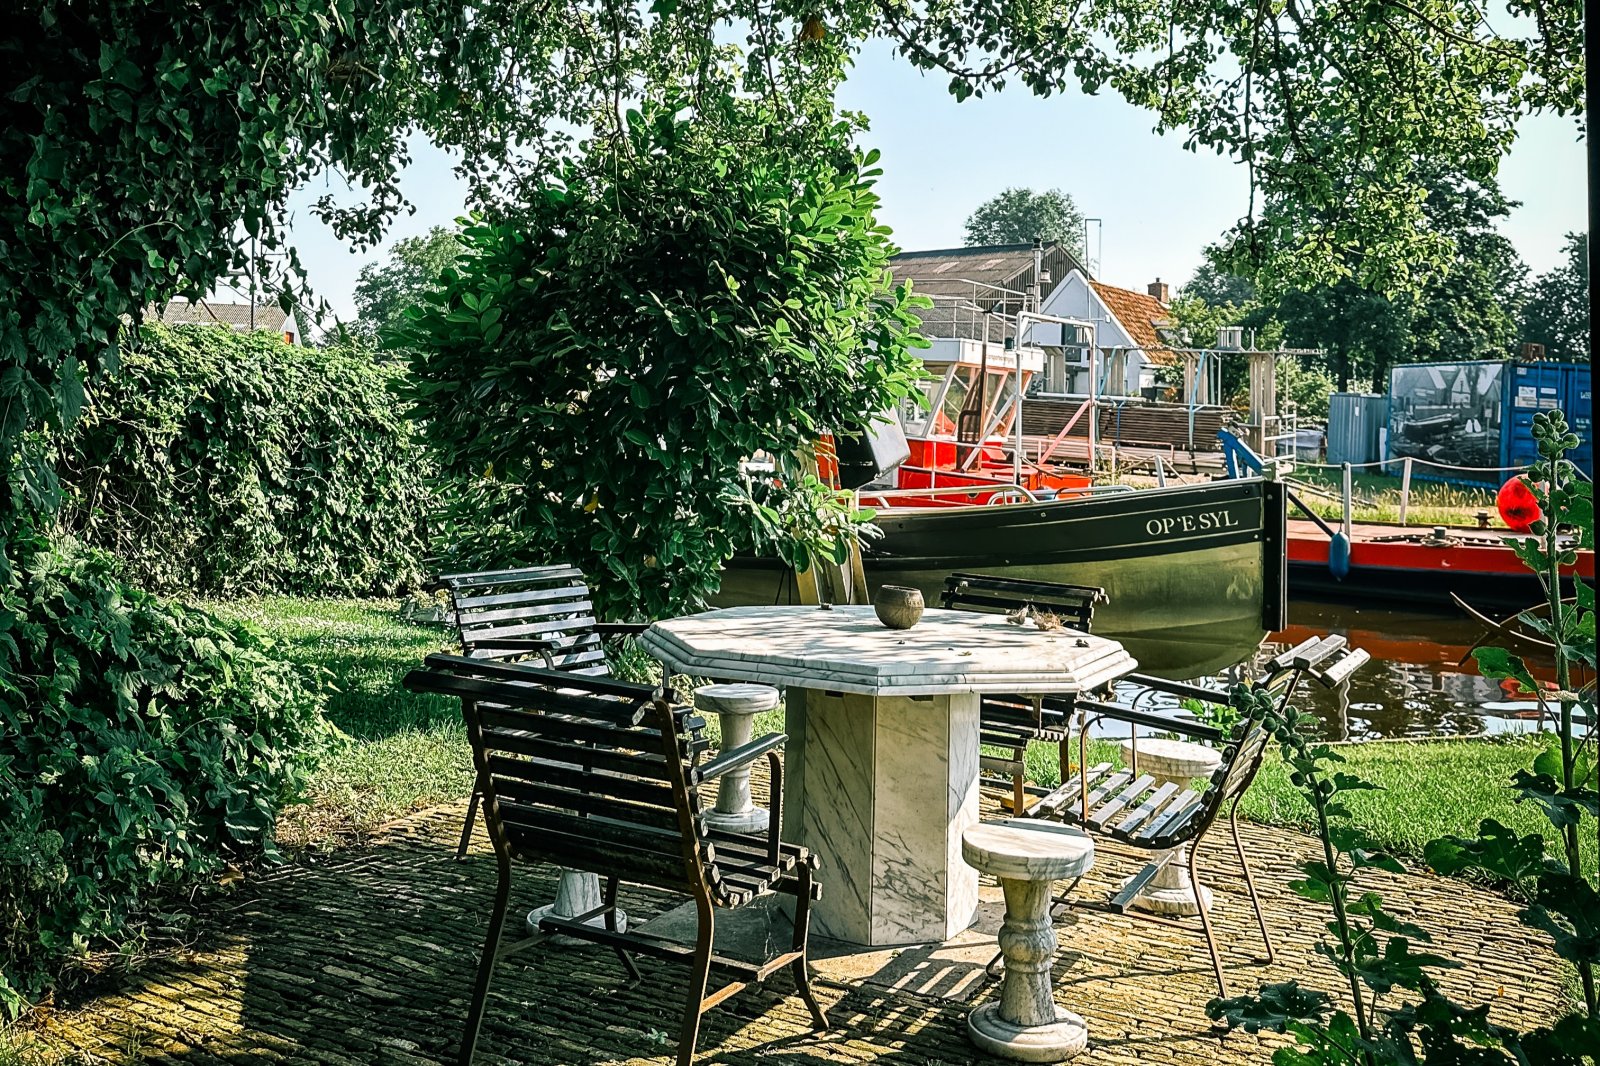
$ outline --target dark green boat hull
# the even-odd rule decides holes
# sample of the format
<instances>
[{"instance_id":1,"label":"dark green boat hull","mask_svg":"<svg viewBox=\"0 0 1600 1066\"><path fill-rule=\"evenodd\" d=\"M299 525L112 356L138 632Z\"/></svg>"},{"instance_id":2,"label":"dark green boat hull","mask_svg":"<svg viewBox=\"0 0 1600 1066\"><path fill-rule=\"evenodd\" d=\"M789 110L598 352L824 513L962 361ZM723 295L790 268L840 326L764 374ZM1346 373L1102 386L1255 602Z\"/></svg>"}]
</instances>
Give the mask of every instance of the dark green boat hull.
<instances>
[{"instance_id":1,"label":"dark green boat hull","mask_svg":"<svg viewBox=\"0 0 1600 1066\"><path fill-rule=\"evenodd\" d=\"M870 592L883 583L919 587L930 604L936 604L946 575L960 570L1105 587L1110 601L1095 612L1094 632L1122 641L1146 670L1176 677L1198 677L1250 657L1265 635L1286 625L1285 497L1280 485L1258 480L1218 482L1031 504L885 512L876 521L884 536L869 543L864 559ZM794 602L794 577L775 559L741 557L728 565L716 606Z\"/></svg>"}]
</instances>

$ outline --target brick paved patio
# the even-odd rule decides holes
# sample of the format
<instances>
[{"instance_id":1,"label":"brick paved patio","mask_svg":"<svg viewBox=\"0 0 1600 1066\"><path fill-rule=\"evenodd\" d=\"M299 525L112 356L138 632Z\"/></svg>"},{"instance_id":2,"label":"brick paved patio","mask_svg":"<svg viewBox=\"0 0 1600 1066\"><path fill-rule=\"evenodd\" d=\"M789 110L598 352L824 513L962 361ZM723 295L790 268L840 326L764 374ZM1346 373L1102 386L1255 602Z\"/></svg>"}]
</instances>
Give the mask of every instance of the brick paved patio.
<instances>
[{"instance_id":1,"label":"brick paved patio","mask_svg":"<svg viewBox=\"0 0 1600 1066\"><path fill-rule=\"evenodd\" d=\"M452 1062L493 883L493 861L481 836L470 862L451 859L462 805L422 811L390 826L364 848L281 869L233 897L234 914L197 950L148 962L111 992L51 1016L39 1039L46 1047L81 1050L93 1062L125 1063L130 1036L147 1062L191 1066L293 1062L414 1064ZM990 946L979 944L964 951L908 951L818 962L818 988L836 1028L814 1035L785 975L706 1015L698 1060L707 1063L988 1063L963 1038L963 1013L996 993L978 972ZM1267 1060L1269 1039L1210 1033L1202 1006L1216 991L1200 937L1154 923L1081 912L1062 921L1056 977L1057 1000L1089 1019L1092 1045L1076 1062L1095 1065L1135 1062L1211 1066ZM683 994L683 969L642 961L646 983L630 989L610 952L537 948L501 967L478 1062L525 1065L671 1062ZM1496 1019L1547 1020L1561 999L1561 972L1547 946L1516 925L1511 905L1489 893L1444 878L1372 878L1396 912L1434 930L1446 955L1480 962L1446 978L1446 988L1470 1001L1489 1001ZM1271 968L1248 961L1259 945L1246 898L1226 878L1231 849L1214 840L1201 862L1218 894L1219 943L1235 948L1226 965L1235 993L1294 975L1331 990L1335 976L1311 951L1324 919L1286 891L1294 863L1311 850L1309 837L1253 826L1246 831L1281 954ZM1131 854L1104 847L1083 895L1100 892L1139 865ZM536 868L522 878L523 904L547 902L554 890L554 871ZM666 897L635 891L624 903L636 917L657 912ZM999 905L989 902L978 928L997 926Z\"/></svg>"}]
</instances>

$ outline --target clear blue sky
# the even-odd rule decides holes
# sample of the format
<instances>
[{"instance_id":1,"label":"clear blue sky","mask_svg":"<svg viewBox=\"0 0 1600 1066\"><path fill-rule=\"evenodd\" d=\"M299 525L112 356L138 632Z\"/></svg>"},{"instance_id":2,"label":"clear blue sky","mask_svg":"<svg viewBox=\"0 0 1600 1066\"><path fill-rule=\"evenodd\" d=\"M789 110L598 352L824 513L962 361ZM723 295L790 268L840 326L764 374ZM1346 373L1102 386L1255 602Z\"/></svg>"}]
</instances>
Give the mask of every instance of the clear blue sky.
<instances>
[{"instance_id":1,"label":"clear blue sky","mask_svg":"<svg viewBox=\"0 0 1600 1066\"><path fill-rule=\"evenodd\" d=\"M873 125L863 142L882 151L882 217L905 250L960 246L965 218L977 205L1007 186L1058 187L1071 194L1085 216L1103 218L1103 259L1099 275L1108 282L1139 290L1158 277L1179 287L1200 263L1200 251L1246 212L1246 172L1225 157L1184 151L1181 135L1153 134L1153 116L1110 93L1092 97L1074 93L1041 100L1019 85L992 96L958 103L946 92L946 79L923 75L879 45L866 51L841 95L842 106L867 113ZM1521 205L1501 227L1535 273L1557 265L1564 233L1586 229L1584 148L1573 120L1542 116L1526 120L1515 148L1501 168L1501 189ZM309 215L308 206L326 187L320 183L294 198L297 211L293 234L316 290L343 316L353 316L351 292L359 268L382 252L352 253ZM447 155L419 140L402 186L417 210L394 224L386 243L450 222L463 210L465 188L453 175ZM1089 255L1097 253L1095 232L1091 227Z\"/></svg>"}]
</instances>

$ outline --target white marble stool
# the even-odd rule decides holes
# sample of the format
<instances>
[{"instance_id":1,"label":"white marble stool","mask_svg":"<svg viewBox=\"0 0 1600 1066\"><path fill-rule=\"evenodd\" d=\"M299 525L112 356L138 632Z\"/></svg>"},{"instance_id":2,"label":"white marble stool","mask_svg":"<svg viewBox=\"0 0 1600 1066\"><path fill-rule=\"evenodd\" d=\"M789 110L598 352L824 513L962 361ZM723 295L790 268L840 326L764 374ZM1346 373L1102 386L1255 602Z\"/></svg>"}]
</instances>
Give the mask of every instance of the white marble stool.
<instances>
[{"instance_id":1,"label":"white marble stool","mask_svg":"<svg viewBox=\"0 0 1600 1066\"><path fill-rule=\"evenodd\" d=\"M997 940L1006 964L999 998L968 1013L968 1035L979 1048L992 1054L1028 1062L1058 1062L1075 1056L1086 1048L1088 1033L1084 1019L1055 1005L1050 972L1058 944L1051 916L1052 882L1080 877L1093 865L1094 849L1091 839L1079 829L1039 821L1004 819L968 827L961 836L965 862L999 879L1005 896L1005 917Z\"/></svg>"},{"instance_id":2,"label":"white marble stool","mask_svg":"<svg viewBox=\"0 0 1600 1066\"><path fill-rule=\"evenodd\" d=\"M1211 775L1221 764L1223 754L1220 750L1196 743L1162 739L1140 739L1137 744L1137 772L1155 778L1156 788L1171 782L1181 791L1190 787L1194 779ZM1210 909L1211 893L1205 886L1192 883L1188 871L1188 845L1183 845L1159 859L1161 867L1143 890L1132 900L1130 905L1154 914L1169 915L1196 915L1202 906ZM1134 743L1130 740L1122 743L1123 761L1130 767L1134 765Z\"/></svg>"},{"instance_id":3,"label":"white marble stool","mask_svg":"<svg viewBox=\"0 0 1600 1066\"><path fill-rule=\"evenodd\" d=\"M754 715L777 708L780 700L778 689L767 685L750 683L725 683L703 686L694 690L694 705L697 710L718 715L721 729L721 751L729 751L748 743L752 738ZM750 788L751 767L747 766L726 772L720 779L718 797L714 809L705 813L705 822L711 828L729 832L761 833L769 829L769 810L752 804Z\"/></svg>"},{"instance_id":4,"label":"white marble stool","mask_svg":"<svg viewBox=\"0 0 1600 1066\"><path fill-rule=\"evenodd\" d=\"M600 907L603 903L603 892L599 876L590 872L562 869L559 875L556 897L553 903L540 906L529 912L526 920L529 931L538 932L539 920L548 915L564 918L573 918ZM552 934L549 939L550 944L563 947L587 947L594 946L591 942L559 934ZM628 928L628 914L619 908L616 913L617 932L626 932ZM605 919L602 915L591 919L586 924L598 928L605 928Z\"/></svg>"}]
</instances>

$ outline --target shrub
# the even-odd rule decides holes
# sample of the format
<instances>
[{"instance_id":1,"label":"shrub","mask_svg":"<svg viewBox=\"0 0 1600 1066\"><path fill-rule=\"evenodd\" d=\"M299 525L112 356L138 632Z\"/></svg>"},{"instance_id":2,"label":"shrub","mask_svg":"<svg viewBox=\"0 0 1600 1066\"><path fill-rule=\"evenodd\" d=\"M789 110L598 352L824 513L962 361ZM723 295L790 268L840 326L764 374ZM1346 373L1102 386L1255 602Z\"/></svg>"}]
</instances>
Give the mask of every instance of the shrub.
<instances>
[{"instance_id":1,"label":"shrub","mask_svg":"<svg viewBox=\"0 0 1600 1066\"><path fill-rule=\"evenodd\" d=\"M131 588L117 579L113 562L105 553L23 531L7 547L18 565L0 591L0 1020L18 1013L92 945L122 947L138 940L138 916L165 891L195 884L251 854L270 853L276 814L297 788L327 733L319 687L297 669L269 658L264 641L249 630Z\"/></svg>"},{"instance_id":2,"label":"shrub","mask_svg":"<svg viewBox=\"0 0 1600 1066\"><path fill-rule=\"evenodd\" d=\"M894 249L877 218L875 152L859 156L850 145L855 130L828 114L799 125L761 104L728 96L691 110L655 103L629 115L624 139L597 142L463 232L464 255L443 274L441 289L410 314L417 408L443 472L465 486L447 495L439 530L440 553L461 569L568 560L589 575L598 608L609 617L662 616L694 609L717 589L724 561L763 538L786 542L794 529L847 523L836 498L802 476L786 475L763 496L751 491L740 462L761 452L783 459L806 451L824 431L851 436L910 392L920 371L913 308L921 305L886 269ZM813 511L809 526L785 515Z\"/></svg>"},{"instance_id":3,"label":"shrub","mask_svg":"<svg viewBox=\"0 0 1600 1066\"><path fill-rule=\"evenodd\" d=\"M80 423L61 441L59 468L68 494L59 518L66 529L125 560L128 578L155 590L229 594L258 591L391 593L419 582L426 502L424 456L392 387L400 370L378 365L358 351L293 347L271 333L239 334L223 327L146 325L116 375L96 386Z\"/></svg>"}]
</instances>

